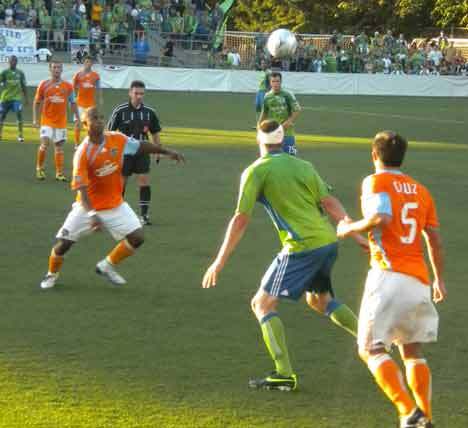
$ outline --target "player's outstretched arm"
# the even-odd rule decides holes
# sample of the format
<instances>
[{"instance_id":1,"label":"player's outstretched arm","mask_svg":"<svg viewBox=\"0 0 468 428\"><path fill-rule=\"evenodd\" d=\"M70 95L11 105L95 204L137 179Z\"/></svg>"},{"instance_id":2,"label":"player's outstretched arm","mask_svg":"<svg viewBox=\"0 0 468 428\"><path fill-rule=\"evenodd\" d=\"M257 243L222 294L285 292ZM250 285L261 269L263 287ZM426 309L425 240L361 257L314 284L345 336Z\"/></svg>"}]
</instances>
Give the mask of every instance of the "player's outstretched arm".
<instances>
[{"instance_id":1,"label":"player's outstretched arm","mask_svg":"<svg viewBox=\"0 0 468 428\"><path fill-rule=\"evenodd\" d=\"M337 224L341 222L341 221L350 222L352 221L348 215L345 209L341 203L336 197L329 195L322 199L321 202L323 208L330 218ZM365 251L369 251L369 246L367 240L362 236L358 233L352 233L351 236L361 248Z\"/></svg>"},{"instance_id":2,"label":"player's outstretched arm","mask_svg":"<svg viewBox=\"0 0 468 428\"><path fill-rule=\"evenodd\" d=\"M153 143L145 142L140 142L140 152L148 154L162 154L167 156L171 159L176 161L178 163L185 163L185 159L183 155L175 151L169 149L163 148L160 144L158 145Z\"/></svg>"},{"instance_id":3,"label":"player's outstretched arm","mask_svg":"<svg viewBox=\"0 0 468 428\"><path fill-rule=\"evenodd\" d=\"M358 233L367 232L374 228L384 226L390 223L392 218L386 214L377 213L369 217L353 222L345 219L340 221L337 228L337 236L340 238L344 238L353 234L354 233Z\"/></svg>"},{"instance_id":4,"label":"player's outstretched arm","mask_svg":"<svg viewBox=\"0 0 468 428\"><path fill-rule=\"evenodd\" d=\"M249 215L242 213L236 213L231 220L228 226L223 243L220 248L217 256L215 260L207 270L203 278L202 285L203 288L211 288L216 286L218 274L220 273L229 258L241 240L250 221Z\"/></svg>"},{"instance_id":5,"label":"player's outstretched arm","mask_svg":"<svg viewBox=\"0 0 468 428\"><path fill-rule=\"evenodd\" d=\"M435 303L439 303L445 299L447 295L445 284L443 277L444 265L444 260L442 240L439 230L435 228L428 227L423 232L425 239L431 265L434 276L433 291L433 299Z\"/></svg>"}]
</instances>

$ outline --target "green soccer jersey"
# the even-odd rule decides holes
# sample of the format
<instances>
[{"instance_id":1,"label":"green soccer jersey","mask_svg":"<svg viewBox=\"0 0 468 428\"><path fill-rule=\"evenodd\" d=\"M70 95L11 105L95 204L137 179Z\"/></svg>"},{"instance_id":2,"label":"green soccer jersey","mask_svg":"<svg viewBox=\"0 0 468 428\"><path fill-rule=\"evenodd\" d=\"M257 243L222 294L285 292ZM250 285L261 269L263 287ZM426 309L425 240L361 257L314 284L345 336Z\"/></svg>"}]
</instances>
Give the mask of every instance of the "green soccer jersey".
<instances>
[{"instance_id":1,"label":"green soccer jersey","mask_svg":"<svg viewBox=\"0 0 468 428\"><path fill-rule=\"evenodd\" d=\"M1 93L0 98L0 102L18 101L22 101L23 97L23 87L26 86L25 76L23 72L17 69L13 70L9 69L4 69L0 74L0 89Z\"/></svg>"},{"instance_id":2,"label":"green soccer jersey","mask_svg":"<svg viewBox=\"0 0 468 428\"><path fill-rule=\"evenodd\" d=\"M263 104L263 112L265 115L266 119L274 120L280 123L282 123L288 119L292 113L300 110L300 104L292 93L285 90L280 90L277 94L271 90L265 96ZM294 127L290 125L285 131L285 136L294 136Z\"/></svg>"},{"instance_id":3,"label":"green soccer jersey","mask_svg":"<svg viewBox=\"0 0 468 428\"><path fill-rule=\"evenodd\" d=\"M327 185L318 174L311 163L281 152L275 152L262 157L245 169L242 175L238 203L236 212L251 215L257 201L263 205L271 218L278 232L284 250L288 252L298 252L312 250L338 241L334 229L322 211L320 201L330 193Z\"/></svg>"}]
</instances>

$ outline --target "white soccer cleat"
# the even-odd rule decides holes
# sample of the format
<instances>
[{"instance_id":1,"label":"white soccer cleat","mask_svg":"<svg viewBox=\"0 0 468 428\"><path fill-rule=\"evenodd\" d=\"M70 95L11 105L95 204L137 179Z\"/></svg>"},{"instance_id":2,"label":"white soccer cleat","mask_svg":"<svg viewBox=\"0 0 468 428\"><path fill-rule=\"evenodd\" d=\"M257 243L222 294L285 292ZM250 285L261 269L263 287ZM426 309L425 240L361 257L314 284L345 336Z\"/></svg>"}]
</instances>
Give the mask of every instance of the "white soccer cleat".
<instances>
[{"instance_id":1,"label":"white soccer cleat","mask_svg":"<svg viewBox=\"0 0 468 428\"><path fill-rule=\"evenodd\" d=\"M56 284L59 275L57 274L59 273L47 273L43 280L41 281L40 286L43 289L48 289L53 288Z\"/></svg>"},{"instance_id":2,"label":"white soccer cleat","mask_svg":"<svg viewBox=\"0 0 468 428\"><path fill-rule=\"evenodd\" d=\"M19 143L24 143L25 141L23 137L18 137L17 140Z\"/></svg>"},{"instance_id":3,"label":"white soccer cleat","mask_svg":"<svg viewBox=\"0 0 468 428\"><path fill-rule=\"evenodd\" d=\"M115 270L112 264L111 264L105 259L97 263L96 268L96 273L103 276L110 281L113 285L122 285L126 284L126 280L119 274Z\"/></svg>"}]
</instances>

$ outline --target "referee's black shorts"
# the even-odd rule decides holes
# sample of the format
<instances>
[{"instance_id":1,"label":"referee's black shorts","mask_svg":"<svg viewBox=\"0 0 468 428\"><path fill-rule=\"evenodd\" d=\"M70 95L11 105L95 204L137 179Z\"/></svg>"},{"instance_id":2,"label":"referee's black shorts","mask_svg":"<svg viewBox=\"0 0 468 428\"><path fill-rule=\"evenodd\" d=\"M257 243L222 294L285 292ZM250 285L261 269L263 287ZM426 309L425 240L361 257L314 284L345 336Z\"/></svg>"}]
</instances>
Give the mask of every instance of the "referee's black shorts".
<instances>
[{"instance_id":1,"label":"referee's black shorts","mask_svg":"<svg viewBox=\"0 0 468 428\"><path fill-rule=\"evenodd\" d=\"M125 155L123 164L122 173L123 177L129 177L134 174L148 174L150 171L150 167L151 161L150 154L142 153L143 154L129 155Z\"/></svg>"}]
</instances>

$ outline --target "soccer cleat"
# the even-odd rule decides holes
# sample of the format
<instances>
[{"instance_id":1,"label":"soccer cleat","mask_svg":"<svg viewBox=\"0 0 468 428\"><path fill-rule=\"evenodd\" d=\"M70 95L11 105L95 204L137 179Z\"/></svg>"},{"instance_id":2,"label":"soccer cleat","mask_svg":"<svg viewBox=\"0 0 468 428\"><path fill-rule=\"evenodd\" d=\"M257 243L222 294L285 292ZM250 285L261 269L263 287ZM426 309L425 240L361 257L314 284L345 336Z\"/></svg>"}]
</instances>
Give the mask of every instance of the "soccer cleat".
<instances>
[{"instance_id":1,"label":"soccer cleat","mask_svg":"<svg viewBox=\"0 0 468 428\"><path fill-rule=\"evenodd\" d=\"M62 174L56 174L56 181L64 182L68 182L68 178Z\"/></svg>"},{"instance_id":2,"label":"soccer cleat","mask_svg":"<svg viewBox=\"0 0 468 428\"><path fill-rule=\"evenodd\" d=\"M39 180L45 180L46 176L44 169L40 169L40 168L36 170L36 178Z\"/></svg>"},{"instance_id":3,"label":"soccer cleat","mask_svg":"<svg viewBox=\"0 0 468 428\"><path fill-rule=\"evenodd\" d=\"M429 421L422 411L417 407L409 416L400 417L400 423L399 428L434 428L433 424Z\"/></svg>"},{"instance_id":4,"label":"soccer cleat","mask_svg":"<svg viewBox=\"0 0 468 428\"><path fill-rule=\"evenodd\" d=\"M295 390L297 387L297 377L294 373L290 376L282 376L276 372L272 372L269 376L259 379L249 379L249 387L253 389L276 390L289 392Z\"/></svg>"},{"instance_id":5,"label":"soccer cleat","mask_svg":"<svg viewBox=\"0 0 468 428\"><path fill-rule=\"evenodd\" d=\"M115 270L111 264L105 259L97 263L96 268L96 273L103 276L110 281L113 285L122 285L126 284L126 280L119 274Z\"/></svg>"},{"instance_id":6,"label":"soccer cleat","mask_svg":"<svg viewBox=\"0 0 468 428\"><path fill-rule=\"evenodd\" d=\"M140 217L140 221L142 225L148 226L152 225L152 223L150 217L147 215L143 215L141 216Z\"/></svg>"},{"instance_id":7,"label":"soccer cleat","mask_svg":"<svg viewBox=\"0 0 468 428\"><path fill-rule=\"evenodd\" d=\"M49 289L54 287L57 281L59 275L57 274L59 273L47 273L42 281L41 280L40 287L43 289Z\"/></svg>"},{"instance_id":8,"label":"soccer cleat","mask_svg":"<svg viewBox=\"0 0 468 428\"><path fill-rule=\"evenodd\" d=\"M25 141L23 137L18 137L17 140L19 143L24 143L24 141Z\"/></svg>"}]
</instances>

